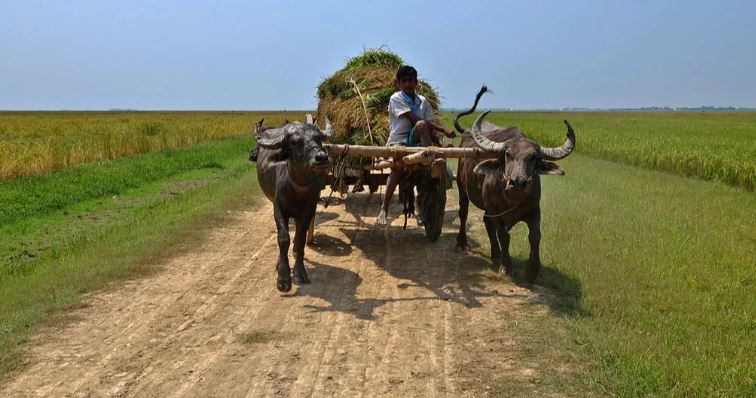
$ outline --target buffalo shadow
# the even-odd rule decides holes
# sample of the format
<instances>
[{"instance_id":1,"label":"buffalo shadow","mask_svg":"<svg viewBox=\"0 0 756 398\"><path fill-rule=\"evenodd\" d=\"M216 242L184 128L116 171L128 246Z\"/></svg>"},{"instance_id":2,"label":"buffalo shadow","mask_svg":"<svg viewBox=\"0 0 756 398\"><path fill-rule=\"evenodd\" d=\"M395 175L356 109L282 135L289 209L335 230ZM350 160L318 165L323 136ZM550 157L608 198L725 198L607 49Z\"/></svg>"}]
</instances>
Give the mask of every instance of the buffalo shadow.
<instances>
[{"instance_id":1,"label":"buffalo shadow","mask_svg":"<svg viewBox=\"0 0 756 398\"><path fill-rule=\"evenodd\" d=\"M421 288L431 291L433 299L447 300L469 308L483 306L478 298L500 295L497 291L486 289L487 281L490 277L479 272L487 266L485 260L478 257L457 253L454 249L456 241L456 233L445 229L436 242L432 243L428 240L422 227L417 226L415 218L410 219L406 229L395 226L378 226L373 223L378 212L381 196L354 195L344 202L346 211L356 219L344 221L339 230L349 239L349 244L359 248L365 257L396 278L409 281L397 285L400 289ZM445 226L456 217L456 210L446 210L444 218ZM401 219L401 204L394 203L392 213ZM363 218L366 209L375 210L375 214L370 213L367 219Z\"/></svg>"},{"instance_id":2,"label":"buffalo shadow","mask_svg":"<svg viewBox=\"0 0 756 398\"><path fill-rule=\"evenodd\" d=\"M535 294L530 297L547 304L551 313L560 316L587 316L591 314L582 306L582 284L578 278L564 273L558 269L543 263L535 283L530 283L524 278L523 273L527 261L526 257L512 256L512 263L514 272L510 280L518 286L526 288ZM490 252L486 254L480 253L476 254L489 258ZM489 259L489 267L493 268L492 264Z\"/></svg>"},{"instance_id":3,"label":"buffalo shadow","mask_svg":"<svg viewBox=\"0 0 756 398\"><path fill-rule=\"evenodd\" d=\"M480 271L496 270L490 261L487 234L476 231L468 236L468 242L473 249L466 253L457 253L454 249L459 226L457 209L447 209L444 216L445 230L434 244L426 238L424 229L413 219L408 222L407 229L395 226L379 226L373 225L382 195L350 194L348 198L333 200L328 207L343 205L355 220L339 218L335 212L318 212L315 237L319 244L309 247L322 255L345 256L351 254L354 246L359 248L365 257L397 279L407 280L395 286L401 289L422 288L430 292L427 296L401 298L357 298L357 289L364 279L352 270L337 267L306 259L310 266L308 272L314 284L300 286L296 295L316 297L330 303L326 306L306 305L310 310L318 312L336 311L350 314L359 319L376 320L375 310L388 302L443 299L470 308L481 307L480 297L503 296L492 282L499 281L502 288L506 288L506 277ZM548 305L550 312L557 315L589 315L582 307L582 286L580 280L548 264L543 264L536 284L527 283L521 274L528 259L512 256L514 274L510 280L518 286L528 289L532 294L524 295L523 300L533 298ZM347 237L347 241L328 235L317 235L317 223L328 222L330 227L336 227ZM400 204L394 203L392 214L402 218ZM467 226L482 222L472 213ZM437 266L437 258L454 259ZM486 245L479 243L476 238L483 239Z\"/></svg>"},{"instance_id":4,"label":"buffalo shadow","mask_svg":"<svg viewBox=\"0 0 756 398\"><path fill-rule=\"evenodd\" d=\"M312 244L308 244L308 249L323 255L338 257L350 255L353 251L352 246L340 239L329 235L318 233L318 224L335 221L339 216L334 212L320 211L316 213L314 235Z\"/></svg>"},{"instance_id":5,"label":"buffalo shadow","mask_svg":"<svg viewBox=\"0 0 756 398\"><path fill-rule=\"evenodd\" d=\"M468 242L473 249L466 253L455 252L457 232L459 228L458 208L447 209L444 216L444 231L434 244L427 239L423 228L416 225L414 219L407 222L407 229L395 226L378 226L370 223L375 219L369 218L367 223L362 216L371 198L354 197L344 202L346 211L354 216L357 222L351 222L354 228L363 230L357 235L345 226L341 231L350 238L350 244L360 248L366 257L395 277L412 281L407 286L422 287L434 293L437 297L470 307L482 306L477 297L499 295L496 287L490 284L491 276L480 272L485 269L497 271L491 261L487 235L477 211L471 211L468 217ZM548 263L543 263L536 283L529 283L522 277L527 258L512 256L514 273L513 277L497 276L496 280L501 281L504 288L506 279L532 292L532 296L547 304L551 313L557 315L590 315L582 305L582 282L576 277L565 273ZM374 242L381 240L391 243L391 251L395 253L406 253L405 261L386 261L386 249L377 250ZM434 260L439 256L454 258L454 266L446 265L433 268ZM400 203L393 203L393 214L402 219ZM471 224L479 224L480 229L470 233ZM380 195L375 195L378 200L373 200L377 214ZM457 289L450 294L449 286L457 283ZM450 195L448 200L456 201L456 196ZM483 240L485 246L477 240Z\"/></svg>"}]
</instances>

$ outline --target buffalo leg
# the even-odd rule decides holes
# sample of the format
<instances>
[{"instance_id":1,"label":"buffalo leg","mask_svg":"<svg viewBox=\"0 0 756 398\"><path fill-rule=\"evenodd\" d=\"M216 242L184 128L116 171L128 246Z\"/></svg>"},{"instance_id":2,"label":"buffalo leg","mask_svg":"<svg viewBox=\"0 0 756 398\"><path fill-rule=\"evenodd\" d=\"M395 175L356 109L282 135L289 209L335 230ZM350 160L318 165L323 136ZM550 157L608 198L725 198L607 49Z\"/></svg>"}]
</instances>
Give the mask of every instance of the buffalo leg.
<instances>
[{"instance_id":1,"label":"buffalo leg","mask_svg":"<svg viewBox=\"0 0 756 398\"><path fill-rule=\"evenodd\" d=\"M304 266L304 254L305 242L309 227L314 217L305 217L305 223L295 219L296 231L294 241L295 262L294 269L294 280L300 284L306 284L310 283L309 279Z\"/></svg>"},{"instance_id":2,"label":"buffalo leg","mask_svg":"<svg viewBox=\"0 0 756 398\"><path fill-rule=\"evenodd\" d=\"M290 244L290 237L288 228L289 222L289 217L284 215L279 206L276 206L274 212L274 216L277 228L277 237L279 249L279 255L277 269L278 276L277 279L277 289L282 292L287 292L292 288L291 273L288 257L288 251Z\"/></svg>"},{"instance_id":3,"label":"buffalo leg","mask_svg":"<svg viewBox=\"0 0 756 398\"><path fill-rule=\"evenodd\" d=\"M528 238L530 246L530 256L524 271L524 276L525 280L532 283L537 277L539 273L541 265L539 250L541 236L540 227L540 209L536 209L525 220L528 226L529 230Z\"/></svg>"},{"instance_id":4,"label":"buffalo leg","mask_svg":"<svg viewBox=\"0 0 756 398\"><path fill-rule=\"evenodd\" d=\"M459 209L460 227L459 231L457 235L457 240L456 249L463 252L471 250L467 241L466 230L466 223L468 215L469 205L470 201L465 192L461 183L458 184L459 192Z\"/></svg>"},{"instance_id":5,"label":"buffalo leg","mask_svg":"<svg viewBox=\"0 0 756 398\"><path fill-rule=\"evenodd\" d=\"M499 246L499 242L497 237L496 224L496 220L493 219L484 215L484 222L489 239L491 248L491 257L493 265L498 268L502 263L501 254L501 250Z\"/></svg>"},{"instance_id":6,"label":"buffalo leg","mask_svg":"<svg viewBox=\"0 0 756 398\"><path fill-rule=\"evenodd\" d=\"M307 238L306 243L309 245L313 245L315 244L314 235L314 217L313 217L308 228L307 233Z\"/></svg>"},{"instance_id":7,"label":"buffalo leg","mask_svg":"<svg viewBox=\"0 0 756 398\"><path fill-rule=\"evenodd\" d=\"M502 263L499 269L499 273L509 275L511 276L513 272L511 257L509 251L510 239L510 235L507 230L504 223L500 220L496 220L496 227L498 239L500 245L501 251L501 255Z\"/></svg>"}]
</instances>

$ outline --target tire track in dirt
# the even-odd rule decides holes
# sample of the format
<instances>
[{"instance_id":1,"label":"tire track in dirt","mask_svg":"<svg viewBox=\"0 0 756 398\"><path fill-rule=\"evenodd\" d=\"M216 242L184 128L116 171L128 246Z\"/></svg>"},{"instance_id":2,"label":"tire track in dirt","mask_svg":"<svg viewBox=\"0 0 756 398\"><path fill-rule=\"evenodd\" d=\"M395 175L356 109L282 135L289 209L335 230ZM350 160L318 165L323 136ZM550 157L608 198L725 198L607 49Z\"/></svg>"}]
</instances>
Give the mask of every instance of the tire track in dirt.
<instances>
[{"instance_id":1,"label":"tire track in dirt","mask_svg":"<svg viewBox=\"0 0 756 398\"><path fill-rule=\"evenodd\" d=\"M34 335L29 351L31 364L24 372L0 387L0 396L152 397L365 396L486 396L486 384L503 376L525 381L539 371L518 359L513 345L518 340L508 322L526 322L529 317L546 316L546 305L523 305L532 292L495 275L482 258L454 253L455 209L447 209L447 226L438 242L429 243L412 219L405 231L399 217L387 228L374 225L379 195L358 194L323 209L317 215L316 239L321 244L306 249L306 264L312 283L283 296L275 290L277 246L271 204L234 214L232 222L212 230L203 244L164 262L161 272L89 298L87 307L74 312L75 321Z\"/></svg>"}]
</instances>

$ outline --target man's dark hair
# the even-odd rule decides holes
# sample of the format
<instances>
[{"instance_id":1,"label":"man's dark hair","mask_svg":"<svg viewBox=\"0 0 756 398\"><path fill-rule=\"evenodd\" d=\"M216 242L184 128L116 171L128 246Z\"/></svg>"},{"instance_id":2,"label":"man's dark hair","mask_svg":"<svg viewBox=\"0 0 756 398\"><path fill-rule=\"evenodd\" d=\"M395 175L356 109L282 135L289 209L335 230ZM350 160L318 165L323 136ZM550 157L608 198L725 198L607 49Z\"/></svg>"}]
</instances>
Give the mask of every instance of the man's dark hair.
<instances>
[{"instance_id":1,"label":"man's dark hair","mask_svg":"<svg viewBox=\"0 0 756 398\"><path fill-rule=\"evenodd\" d=\"M414 67L407 65L402 65L398 70L396 74L396 80L400 80L404 78L410 78L416 80L417 80L417 71Z\"/></svg>"}]
</instances>

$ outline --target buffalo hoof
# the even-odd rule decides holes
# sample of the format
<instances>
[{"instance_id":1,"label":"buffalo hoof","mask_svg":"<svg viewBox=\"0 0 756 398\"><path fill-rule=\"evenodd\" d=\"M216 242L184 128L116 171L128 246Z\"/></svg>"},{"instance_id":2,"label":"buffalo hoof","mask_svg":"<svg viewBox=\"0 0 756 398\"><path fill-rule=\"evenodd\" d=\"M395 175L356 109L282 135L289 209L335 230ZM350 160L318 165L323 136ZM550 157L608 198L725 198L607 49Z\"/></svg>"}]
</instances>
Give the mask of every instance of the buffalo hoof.
<instances>
[{"instance_id":1,"label":"buffalo hoof","mask_svg":"<svg viewBox=\"0 0 756 398\"><path fill-rule=\"evenodd\" d=\"M471 249L470 245L466 243L461 243L463 244L458 243L455 247L455 249L457 252L464 253L469 252Z\"/></svg>"},{"instance_id":2,"label":"buffalo hoof","mask_svg":"<svg viewBox=\"0 0 756 398\"><path fill-rule=\"evenodd\" d=\"M310 282L308 275L306 273L300 274L295 273L294 278L295 282L299 284L309 284Z\"/></svg>"},{"instance_id":3,"label":"buffalo hoof","mask_svg":"<svg viewBox=\"0 0 756 398\"><path fill-rule=\"evenodd\" d=\"M540 264L534 264L528 261L524 270L523 275L526 282L531 283L535 281L539 274L540 268Z\"/></svg>"},{"instance_id":4,"label":"buffalo hoof","mask_svg":"<svg viewBox=\"0 0 756 398\"><path fill-rule=\"evenodd\" d=\"M513 274L513 267L510 265L507 266L507 265L502 264L499 268L498 272L500 273L498 274L509 276L511 277Z\"/></svg>"},{"instance_id":5,"label":"buffalo hoof","mask_svg":"<svg viewBox=\"0 0 756 398\"><path fill-rule=\"evenodd\" d=\"M379 225L387 225L387 217L386 210L385 212L382 208L376 220L376 224Z\"/></svg>"},{"instance_id":6,"label":"buffalo hoof","mask_svg":"<svg viewBox=\"0 0 756 398\"><path fill-rule=\"evenodd\" d=\"M292 287L292 283L291 279L283 280L285 279L278 279L277 282L277 289L281 292L288 292L290 291Z\"/></svg>"}]
</instances>

